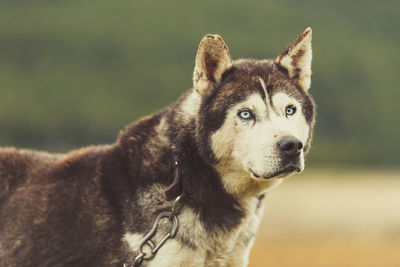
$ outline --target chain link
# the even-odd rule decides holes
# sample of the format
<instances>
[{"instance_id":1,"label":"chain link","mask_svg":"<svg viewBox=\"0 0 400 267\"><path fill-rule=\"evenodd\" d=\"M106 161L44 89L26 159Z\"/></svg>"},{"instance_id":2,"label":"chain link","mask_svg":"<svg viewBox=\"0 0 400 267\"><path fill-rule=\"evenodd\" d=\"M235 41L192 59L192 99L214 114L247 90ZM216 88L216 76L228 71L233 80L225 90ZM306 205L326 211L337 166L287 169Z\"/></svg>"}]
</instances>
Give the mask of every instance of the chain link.
<instances>
[{"instance_id":1,"label":"chain link","mask_svg":"<svg viewBox=\"0 0 400 267\"><path fill-rule=\"evenodd\" d=\"M156 219L151 230L147 234L143 239L139 245L137 252L138 253L136 257L132 266L130 267L138 267L142 264L144 260L149 260L153 259L158 251L165 243L169 239L174 237L178 229L179 224L178 220L177 215L183 207L182 199L181 195L175 199L173 208L171 212L166 211L159 214ZM163 219L167 219L171 224L170 230L167 233L157 245L151 240L156 234L160 223ZM149 249L145 250L150 252L144 252L146 245ZM124 262L123 267L129 267Z\"/></svg>"}]
</instances>

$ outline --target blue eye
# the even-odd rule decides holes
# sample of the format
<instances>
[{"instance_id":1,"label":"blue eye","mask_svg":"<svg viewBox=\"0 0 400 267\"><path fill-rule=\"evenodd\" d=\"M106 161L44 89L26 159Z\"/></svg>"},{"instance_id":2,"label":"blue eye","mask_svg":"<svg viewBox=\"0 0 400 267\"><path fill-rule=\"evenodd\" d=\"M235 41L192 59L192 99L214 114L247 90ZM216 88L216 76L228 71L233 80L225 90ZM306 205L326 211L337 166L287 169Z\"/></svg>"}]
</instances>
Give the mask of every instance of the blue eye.
<instances>
[{"instance_id":1,"label":"blue eye","mask_svg":"<svg viewBox=\"0 0 400 267\"><path fill-rule=\"evenodd\" d=\"M244 120L249 120L254 119L254 115L248 110L242 110L244 111L240 111L238 114L239 117Z\"/></svg>"},{"instance_id":2,"label":"blue eye","mask_svg":"<svg viewBox=\"0 0 400 267\"><path fill-rule=\"evenodd\" d=\"M294 105L290 105L286 107L285 112L286 116L290 116L294 114L295 114L296 111L296 107L292 106Z\"/></svg>"}]
</instances>

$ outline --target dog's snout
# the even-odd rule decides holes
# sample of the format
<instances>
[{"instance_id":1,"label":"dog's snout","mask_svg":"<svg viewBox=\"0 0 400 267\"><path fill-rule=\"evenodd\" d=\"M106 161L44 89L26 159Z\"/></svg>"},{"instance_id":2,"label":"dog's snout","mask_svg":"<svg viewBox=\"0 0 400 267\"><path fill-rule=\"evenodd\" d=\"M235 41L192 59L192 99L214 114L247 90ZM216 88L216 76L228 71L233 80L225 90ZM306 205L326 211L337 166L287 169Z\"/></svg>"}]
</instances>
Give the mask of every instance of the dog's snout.
<instances>
[{"instance_id":1,"label":"dog's snout","mask_svg":"<svg viewBox=\"0 0 400 267\"><path fill-rule=\"evenodd\" d=\"M282 153L290 157L292 157L299 156L303 147L303 146L302 142L293 136L286 136L279 140L277 144L278 148L281 152Z\"/></svg>"}]
</instances>

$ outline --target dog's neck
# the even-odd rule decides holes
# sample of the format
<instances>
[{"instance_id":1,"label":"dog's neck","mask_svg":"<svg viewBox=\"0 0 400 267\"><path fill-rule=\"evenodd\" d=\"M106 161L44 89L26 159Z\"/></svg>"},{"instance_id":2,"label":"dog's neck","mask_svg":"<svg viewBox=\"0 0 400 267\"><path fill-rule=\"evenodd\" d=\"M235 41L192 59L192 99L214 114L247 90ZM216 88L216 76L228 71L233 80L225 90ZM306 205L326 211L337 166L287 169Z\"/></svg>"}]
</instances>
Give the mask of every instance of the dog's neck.
<instances>
[{"instance_id":1,"label":"dog's neck","mask_svg":"<svg viewBox=\"0 0 400 267\"><path fill-rule=\"evenodd\" d=\"M231 188L231 184L225 180L233 180L244 174L235 170L227 171L218 164L211 163L199 150L196 140L196 119L198 115L201 103L201 96L193 89L187 93L175 104L153 115L143 119L128 128L119 138L119 142L128 155L129 160L128 164L132 164L137 177L145 177L150 181L164 184L166 187L172 183L175 176L174 169L175 156L179 163L179 170L181 178L180 184L171 190L172 197L180 193L181 187L198 202L208 200L212 202L221 200L221 196L225 196L230 199L236 199L254 197L264 192L258 185L247 184L252 188L243 187L244 193ZM156 172L154 166L158 166ZM166 174L160 176L160 172ZM139 170L137 166L142 166Z\"/></svg>"},{"instance_id":2,"label":"dog's neck","mask_svg":"<svg viewBox=\"0 0 400 267\"><path fill-rule=\"evenodd\" d=\"M197 105L196 92L192 91L182 97L178 103L158 113L143 119L130 126L120 135L118 143L127 167L129 175L128 185L135 190L142 190L157 184L166 188L173 183L176 167L174 163L176 159L179 164L180 185L171 190L171 196L165 195L167 201L182 193L189 196L190 200L186 205L192 207L205 221L210 227L226 225L236 226L245 215L245 204L249 199L249 197L242 198L227 191L219 173L215 167L202 156L196 143L196 115L198 111L192 113L182 112L191 105ZM176 149L170 149L173 143ZM250 198L256 199L256 194Z\"/></svg>"}]
</instances>

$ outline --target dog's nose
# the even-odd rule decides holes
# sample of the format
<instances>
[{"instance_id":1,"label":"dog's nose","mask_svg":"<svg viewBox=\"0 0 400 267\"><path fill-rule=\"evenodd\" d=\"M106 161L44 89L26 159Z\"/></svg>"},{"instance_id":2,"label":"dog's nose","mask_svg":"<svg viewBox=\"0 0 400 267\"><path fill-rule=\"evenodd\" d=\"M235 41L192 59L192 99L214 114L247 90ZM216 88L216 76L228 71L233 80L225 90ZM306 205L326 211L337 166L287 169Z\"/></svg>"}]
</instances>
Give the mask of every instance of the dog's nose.
<instances>
[{"instance_id":1,"label":"dog's nose","mask_svg":"<svg viewBox=\"0 0 400 267\"><path fill-rule=\"evenodd\" d=\"M303 146L302 142L293 136L286 136L279 140L277 144L278 148L283 154L288 156L290 157L294 157L299 156L303 147Z\"/></svg>"}]
</instances>

